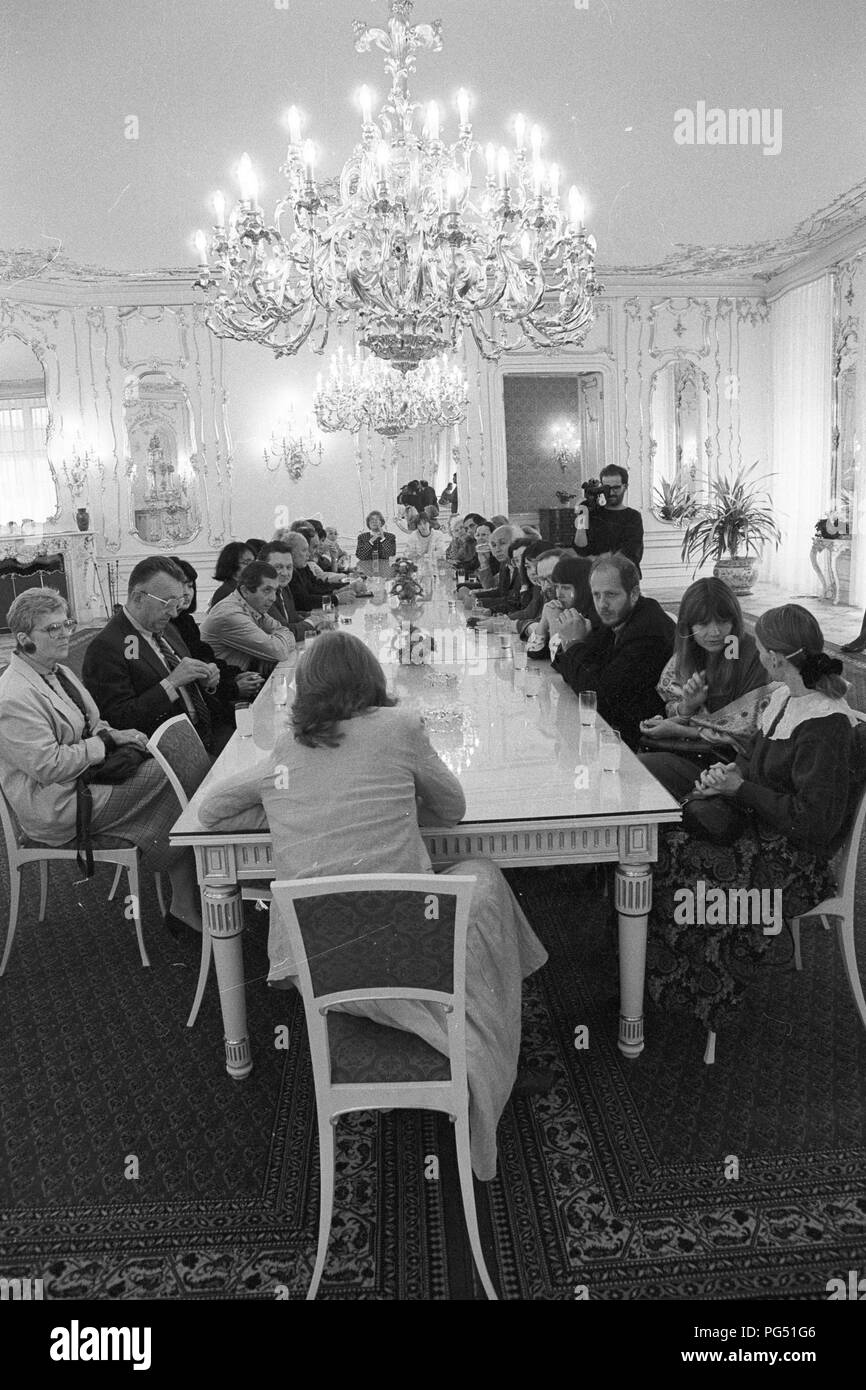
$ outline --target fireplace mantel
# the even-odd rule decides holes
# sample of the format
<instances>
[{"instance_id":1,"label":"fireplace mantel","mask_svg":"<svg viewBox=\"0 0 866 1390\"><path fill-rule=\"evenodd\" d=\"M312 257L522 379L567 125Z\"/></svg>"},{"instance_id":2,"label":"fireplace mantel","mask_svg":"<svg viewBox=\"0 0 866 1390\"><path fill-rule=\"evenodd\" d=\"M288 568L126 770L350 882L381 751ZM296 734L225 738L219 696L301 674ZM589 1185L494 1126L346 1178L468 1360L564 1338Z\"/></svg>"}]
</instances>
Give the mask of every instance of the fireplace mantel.
<instances>
[{"instance_id":1,"label":"fireplace mantel","mask_svg":"<svg viewBox=\"0 0 866 1390\"><path fill-rule=\"evenodd\" d=\"M41 527L33 534L8 535L0 532L0 561L13 559L23 566L35 563L43 556L63 554L72 614L79 623L94 622L107 614L99 592L94 561L94 536L92 532L69 531L48 531Z\"/></svg>"}]
</instances>

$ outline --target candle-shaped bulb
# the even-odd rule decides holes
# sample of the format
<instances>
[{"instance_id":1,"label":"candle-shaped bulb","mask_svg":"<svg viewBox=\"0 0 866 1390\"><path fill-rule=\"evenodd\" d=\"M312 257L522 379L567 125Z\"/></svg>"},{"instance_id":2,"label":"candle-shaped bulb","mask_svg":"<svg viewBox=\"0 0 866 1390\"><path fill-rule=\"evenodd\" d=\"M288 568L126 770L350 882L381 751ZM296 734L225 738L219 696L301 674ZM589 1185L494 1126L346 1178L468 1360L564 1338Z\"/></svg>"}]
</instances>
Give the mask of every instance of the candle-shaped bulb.
<instances>
[{"instance_id":1,"label":"candle-shaped bulb","mask_svg":"<svg viewBox=\"0 0 866 1390\"><path fill-rule=\"evenodd\" d=\"M458 93L458 103L459 121L461 126L467 126L469 123L469 96L465 89L460 89Z\"/></svg>"},{"instance_id":2,"label":"candle-shaped bulb","mask_svg":"<svg viewBox=\"0 0 866 1390\"><path fill-rule=\"evenodd\" d=\"M440 123L438 106L436 102L430 102L427 109L427 136L430 141L438 141L440 136Z\"/></svg>"},{"instance_id":3,"label":"candle-shaped bulb","mask_svg":"<svg viewBox=\"0 0 866 1390\"><path fill-rule=\"evenodd\" d=\"M207 244L207 240L203 231L200 228L196 233L194 239L200 265L206 267L208 263Z\"/></svg>"},{"instance_id":4,"label":"candle-shaped bulb","mask_svg":"<svg viewBox=\"0 0 866 1390\"><path fill-rule=\"evenodd\" d=\"M301 143L301 123L300 114L297 107L293 106L289 109L287 118L290 142L292 145L299 146Z\"/></svg>"},{"instance_id":5,"label":"candle-shaped bulb","mask_svg":"<svg viewBox=\"0 0 866 1390\"><path fill-rule=\"evenodd\" d=\"M222 192L219 190L213 194L212 205L214 210L215 224L220 228L224 227L225 219L225 198Z\"/></svg>"},{"instance_id":6,"label":"candle-shaped bulb","mask_svg":"<svg viewBox=\"0 0 866 1390\"><path fill-rule=\"evenodd\" d=\"M561 170L557 164L553 163L549 166L548 175L549 179L550 195L554 200L558 200L560 191Z\"/></svg>"},{"instance_id":7,"label":"candle-shaped bulb","mask_svg":"<svg viewBox=\"0 0 866 1390\"><path fill-rule=\"evenodd\" d=\"M242 199L248 202L255 203L257 199L258 186L249 155L245 152L239 161L238 176Z\"/></svg>"},{"instance_id":8,"label":"candle-shaped bulb","mask_svg":"<svg viewBox=\"0 0 866 1390\"><path fill-rule=\"evenodd\" d=\"M584 214L584 201L579 191L576 186L571 186L569 193L568 201L569 215L569 222L572 228L576 230L582 226Z\"/></svg>"},{"instance_id":9,"label":"candle-shaped bulb","mask_svg":"<svg viewBox=\"0 0 866 1390\"><path fill-rule=\"evenodd\" d=\"M372 95L368 87L365 84L360 90L360 97L362 116L362 120L365 126L371 124L372 120Z\"/></svg>"},{"instance_id":10,"label":"candle-shaped bulb","mask_svg":"<svg viewBox=\"0 0 866 1390\"><path fill-rule=\"evenodd\" d=\"M500 149L498 159L498 169L500 186L504 189L508 187L509 175L509 153L504 147Z\"/></svg>"},{"instance_id":11,"label":"candle-shaped bulb","mask_svg":"<svg viewBox=\"0 0 866 1390\"><path fill-rule=\"evenodd\" d=\"M306 140L303 144L302 157L306 176L309 181L313 181L315 165L315 149L312 140Z\"/></svg>"},{"instance_id":12,"label":"candle-shaped bulb","mask_svg":"<svg viewBox=\"0 0 866 1390\"><path fill-rule=\"evenodd\" d=\"M533 160L537 162L540 158L542 141L543 140L542 133L540 126L536 124L532 126L531 137L531 141Z\"/></svg>"},{"instance_id":13,"label":"candle-shaped bulb","mask_svg":"<svg viewBox=\"0 0 866 1390\"><path fill-rule=\"evenodd\" d=\"M487 178L492 179L496 178L497 162L497 153L495 147L492 143L488 143L486 147L486 152Z\"/></svg>"},{"instance_id":14,"label":"candle-shaped bulb","mask_svg":"<svg viewBox=\"0 0 866 1390\"><path fill-rule=\"evenodd\" d=\"M517 150L522 151L525 144L526 122L523 114L518 114L515 118L515 137Z\"/></svg>"},{"instance_id":15,"label":"candle-shaped bulb","mask_svg":"<svg viewBox=\"0 0 866 1390\"><path fill-rule=\"evenodd\" d=\"M384 180L390 158L390 149L388 145L384 140L380 140L376 146L376 159L380 180Z\"/></svg>"}]
</instances>

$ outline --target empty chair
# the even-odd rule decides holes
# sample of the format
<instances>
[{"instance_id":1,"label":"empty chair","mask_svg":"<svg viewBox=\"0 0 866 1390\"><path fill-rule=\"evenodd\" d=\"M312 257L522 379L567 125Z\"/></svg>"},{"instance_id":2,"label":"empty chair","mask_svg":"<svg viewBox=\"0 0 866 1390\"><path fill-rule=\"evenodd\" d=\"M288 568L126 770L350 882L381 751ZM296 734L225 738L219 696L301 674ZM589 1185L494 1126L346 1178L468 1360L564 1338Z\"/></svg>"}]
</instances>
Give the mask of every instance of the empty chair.
<instances>
[{"instance_id":1,"label":"empty chair","mask_svg":"<svg viewBox=\"0 0 866 1390\"><path fill-rule=\"evenodd\" d=\"M272 892L291 937L305 1009L317 1102L321 1176L321 1197L318 1248L307 1300L316 1296L325 1263L334 1199L334 1126L338 1115L366 1109L431 1109L447 1113L455 1126L458 1168L470 1246L487 1298L497 1299L482 1253L476 1213L470 1152L465 987L467 925L474 878L425 874L379 874L273 882ZM378 1001L419 1001L443 1011L447 1027L448 1057L414 1034L370 1020Z\"/></svg>"},{"instance_id":2,"label":"empty chair","mask_svg":"<svg viewBox=\"0 0 866 1390\"><path fill-rule=\"evenodd\" d=\"M211 760L195 728L185 714L175 716L161 724L148 741L148 749L163 770L178 800L180 815L211 768ZM187 1026L192 1027L198 1014L206 984L212 952L212 941L206 926L202 933L202 952L196 993Z\"/></svg>"}]
</instances>

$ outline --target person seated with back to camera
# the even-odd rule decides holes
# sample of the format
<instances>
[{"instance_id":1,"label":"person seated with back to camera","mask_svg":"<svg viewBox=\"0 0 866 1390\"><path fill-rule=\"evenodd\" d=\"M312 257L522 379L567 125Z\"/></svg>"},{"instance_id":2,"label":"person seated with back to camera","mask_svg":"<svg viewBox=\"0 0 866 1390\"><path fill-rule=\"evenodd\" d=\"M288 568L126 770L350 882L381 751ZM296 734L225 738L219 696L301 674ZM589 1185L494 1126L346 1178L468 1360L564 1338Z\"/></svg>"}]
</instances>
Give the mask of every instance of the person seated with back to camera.
<instances>
[{"instance_id":1,"label":"person seated with back to camera","mask_svg":"<svg viewBox=\"0 0 866 1390\"><path fill-rule=\"evenodd\" d=\"M575 508L575 529L574 546L578 553L593 557L609 553L625 554L636 567L640 579L640 565L643 554L643 525L640 511L624 505L629 482L628 470L618 465L609 465L602 470L600 482L605 491L606 505L588 507L585 501Z\"/></svg>"},{"instance_id":2,"label":"person seated with back to camera","mask_svg":"<svg viewBox=\"0 0 866 1390\"><path fill-rule=\"evenodd\" d=\"M255 666L262 675L269 675L274 665L287 659L295 651L296 641L292 632L269 614L277 595L277 573L274 567L255 560L244 569L239 577L237 590L209 611L202 626L202 636L209 642L218 658L240 671L247 671Z\"/></svg>"},{"instance_id":3,"label":"person seated with back to camera","mask_svg":"<svg viewBox=\"0 0 866 1390\"><path fill-rule=\"evenodd\" d=\"M15 643L8 666L0 677L0 783L24 833L40 844L60 847L78 839L78 779L89 770L96 774L110 752L128 746L145 752L148 734L134 727L115 728L104 719L89 690L64 663L75 623L70 621L65 600L51 589L28 590L15 598L7 618ZM201 933L202 927L193 850L169 846L169 834L179 814L177 798L157 761L147 758L125 781L108 784L90 783L92 848L97 849L102 836L118 837L139 847L147 870L169 873L172 895L168 926L174 917Z\"/></svg>"},{"instance_id":4,"label":"person seated with back to camera","mask_svg":"<svg viewBox=\"0 0 866 1390\"><path fill-rule=\"evenodd\" d=\"M291 727L256 766L213 787L200 808L202 823L211 826L227 821L234 827L270 828L276 877L283 879L382 873L430 873L432 864L419 825L456 825L466 812L462 786L432 748L421 718L388 695L382 666L356 636L339 630L323 634L298 664ZM545 964L548 955L533 932L498 866L480 857L453 864L443 874L475 875L467 941L466 990L472 1160L477 1177L487 1180L496 1174L496 1124L515 1082L520 1045L522 980ZM415 1033L447 1056L447 1031L439 1009L419 1002L371 1001L341 1007L385 1025ZM298 973L280 913L272 905L268 946L271 984L287 980Z\"/></svg>"},{"instance_id":5,"label":"person seated with back to camera","mask_svg":"<svg viewBox=\"0 0 866 1390\"><path fill-rule=\"evenodd\" d=\"M492 556L500 565L496 586L488 589L474 590L464 587L458 588L458 594L467 608L472 609L477 617L515 613L522 607L521 593L529 589L519 561L511 552L512 543L519 542L520 551L529 543L520 526L509 524L497 528L491 533L490 542Z\"/></svg>"},{"instance_id":6,"label":"person seated with back to camera","mask_svg":"<svg viewBox=\"0 0 866 1390\"><path fill-rule=\"evenodd\" d=\"M588 618L576 612L562 613L557 634L551 640L551 663L575 692L596 691L598 714L622 735L623 742L636 751L641 737L641 722L662 711L663 705L656 688L660 675L673 651L675 624L655 600L641 595L637 567L623 554L597 556L590 571L590 589L600 623L596 628Z\"/></svg>"},{"instance_id":7,"label":"person seated with back to camera","mask_svg":"<svg viewBox=\"0 0 866 1390\"><path fill-rule=\"evenodd\" d=\"M757 732L759 716L772 694L754 637L746 633L740 603L728 585L716 577L699 578L683 594L678 613L674 654L663 670L657 688L665 704L665 713L642 723L641 761L673 796L679 799L690 792L702 769L728 755L734 757ZM716 715L723 726L726 721L725 709L749 694L755 695L731 729L730 739L692 722Z\"/></svg>"},{"instance_id":8,"label":"person seated with back to camera","mask_svg":"<svg viewBox=\"0 0 866 1390\"><path fill-rule=\"evenodd\" d=\"M841 661L828 657L818 621L800 605L790 604L766 612L756 621L755 638L768 681L779 683L762 715L751 750L703 771L683 809L682 826L661 827L649 922L647 983L650 996L663 1007L688 1010L714 1031L734 1015L772 937L780 932L783 918L791 921L834 892L830 862L852 821L866 769L865 716L849 708ZM742 922L740 910L701 925L693 912L700 881L705 899L709 889L778 892L772 920Z\"/></svg>"},{"instance_id":9,"label":"person seated with back to camera","mask_svg":"<svg viewBox=\"0 0 866 1390\"><path fill-rule=\"evenodd\" d=\"M365 518L366 530L358 535L356 546L356 558L364 564L371 564L377 561L381 562L392 559L396 553L396 539L393 533L385 530L385 518L381 511L374 509Z\"/></svg>"},{"instance_id":10,"label":"person seated with back to camera","mask_svg":"<svg viewBox=\"0 0 866 1390\"><path fill-rule=\"evenodd\" d=\"M89 643L82 665L82 679L98 707L114 727L135 727L149 737L168 718L185 713L196 728L207 752L217 755L234 732L234 721L217 695L221 679L219 666L193 658L172 622L184 607L185 572L165 556L152 556L138 562L129 574L127 602Z\"/></svg>"}]
</instances>

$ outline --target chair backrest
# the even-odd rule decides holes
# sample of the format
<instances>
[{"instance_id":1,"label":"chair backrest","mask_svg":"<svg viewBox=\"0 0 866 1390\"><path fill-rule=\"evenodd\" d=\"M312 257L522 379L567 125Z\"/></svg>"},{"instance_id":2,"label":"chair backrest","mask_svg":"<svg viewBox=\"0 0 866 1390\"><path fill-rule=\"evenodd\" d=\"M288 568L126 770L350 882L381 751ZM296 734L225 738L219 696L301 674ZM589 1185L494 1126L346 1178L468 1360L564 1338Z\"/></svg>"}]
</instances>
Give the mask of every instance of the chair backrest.
<instances>
[{"instance_id":1,"label":"chair backrest","mask_svg":"<svg viewBox=\"0 0 866 1390\"><path fill-rule=\"evenodd\" d=\"M452 1081L465 1082L465 975L468 914L475 877L428 875L381 874L272 882L272 893L289 933L305 1008L316 1082L330 1080L326 1014L336 1003L371 1001L416 1000L443 1006L447 1021Z\"/></svg>"},{"instance_id":2,"label":"chair backrest","mask_svg":"<svg viewBox=\"0 0 866 1390\"><path fill-rule=\"evenodd\" d=\"M160 725L148 741L148 749L161 766L172 786L183 810L211 768L211 760L195 728L185 715L177 715Z\"/></svg>"},{"instance_id":3,"label":"chair backrest","mask_svg":"<svg viewBox=\"0 0 866 1390\"><path fill-rule=\"evenodd\" d=\"M834 860L834 866L839 895L845 901L850 903L853 911L854 896L860 846L866 826L866 783L860 787L860 795L845 839Z\"/></svg>"},{"instance_id":4,"label":"chair backrest","mask_svg":"<svg viewBox=\"0 0 866 1390\"><path fill-rule=\"evenodd\" d=\"M13 808L0 785L0 824L2 828L6 846L8 860L11 866L23 838L23 833Z\"/></svg>"}]
</instances>

